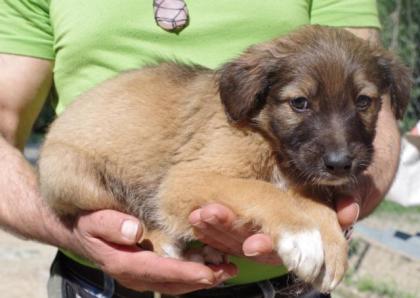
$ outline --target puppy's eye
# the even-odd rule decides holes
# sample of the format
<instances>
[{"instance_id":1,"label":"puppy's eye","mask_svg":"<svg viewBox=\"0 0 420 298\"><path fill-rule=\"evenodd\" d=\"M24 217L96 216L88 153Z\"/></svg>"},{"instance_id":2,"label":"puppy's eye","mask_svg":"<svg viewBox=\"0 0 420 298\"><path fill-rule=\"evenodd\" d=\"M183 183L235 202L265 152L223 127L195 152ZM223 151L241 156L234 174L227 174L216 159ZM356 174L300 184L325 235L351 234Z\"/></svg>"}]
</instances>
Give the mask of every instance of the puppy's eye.
<instances>
[{"instance_id":1,"label":"puppy's eye","mask_svg":"<svg viewBox=\"0 0 420 298\"><path fill-rule=\"evenodd\" d=\"M371 104L372 102L372 98L368 96L364 95L359 95L356 100L356 106L358 110L363 111L367 109Z\"/></svg>"},{"instance_id":2,"label":"puppy's eye","mask_svg":"<svg viewBox=\"0 0 420 298\"><path fill-rule=\"evenodd\" d=\"M306 111L309 107L309 102L307 98L303 97L298 97L291 99L289 102L290 105L295 111L300 112Z\"/></svg>"}]
</instances>

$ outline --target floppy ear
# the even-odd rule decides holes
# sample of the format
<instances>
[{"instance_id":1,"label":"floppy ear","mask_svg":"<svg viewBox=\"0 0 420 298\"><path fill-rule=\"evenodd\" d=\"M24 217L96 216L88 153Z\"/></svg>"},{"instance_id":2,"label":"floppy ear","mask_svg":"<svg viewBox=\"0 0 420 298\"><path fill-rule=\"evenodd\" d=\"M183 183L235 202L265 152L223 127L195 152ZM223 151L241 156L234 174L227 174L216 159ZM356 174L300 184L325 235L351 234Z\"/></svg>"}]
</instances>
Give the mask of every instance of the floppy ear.
<instances>
[{"instance_id":1,"label":"floppy ear","mask_svg":"<svg viewBox=\"0 0 420 298\"><path fill-rule=\"evenodd\" d=\"M404 115L406 109L408 105L410 98L411 87L412 83L411 79L410 70L392 53L387 51L383 51L379 56L377 61L380 68L386 85L389 90L391 99L391 105L394 113L397 119L401 119Z\"/></svg>"},{"instance_id":2,"label":"floppy ear","mask_svg":"<svg viewBox=\"0 0 420 298\"><path fill-rule=\"evenodd\" d=\"M229 120L237 124L245 124L258 114L265 105L267 96L271 86L272 75L278 67L279 59L274 57L273 50L275 47L274 42L265 44L254 46L249 49L237 59L224 65L219 72L219 93L227 115Z\"/></svg>"}]
</instances>

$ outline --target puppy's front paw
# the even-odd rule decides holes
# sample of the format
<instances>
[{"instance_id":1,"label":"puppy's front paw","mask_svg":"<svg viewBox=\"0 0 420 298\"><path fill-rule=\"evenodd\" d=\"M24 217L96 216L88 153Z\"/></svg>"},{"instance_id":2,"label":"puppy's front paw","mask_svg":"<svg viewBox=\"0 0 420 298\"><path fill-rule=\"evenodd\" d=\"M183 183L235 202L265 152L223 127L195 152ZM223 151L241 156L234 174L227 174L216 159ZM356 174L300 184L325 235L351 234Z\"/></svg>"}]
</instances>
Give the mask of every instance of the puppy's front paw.
<instances>
[{"instance_id":1,"label":"puppy's front paw","mask_svg":"<svg viewBox=\"0 0 420 298\"><path fill-rule=\"evenodd\" d=\"M339 283L343 278L347 269L348 263L348 250L347 241L342 237L337 237L334 241L330 241L324 240L324 245L325 263L319 275L315 281L314 285L320 292L324 293L328 293L332 291Z\"/></svg>"},{"instance_id":2,"label":"puppy's front paw","mask_svg":"<svg viewBox=\"0 0 420 298\"><path fill-rule=\"evenodd\" d=\"M317 278L320 273L324 263L324 254L321 235L317 229L314 229L305 231L293 233L289 232L281 232L278 239L277 250L284 264L289 270L294 272L298 277L306 282L312 282Z\"/></svg>"}]
</instances>

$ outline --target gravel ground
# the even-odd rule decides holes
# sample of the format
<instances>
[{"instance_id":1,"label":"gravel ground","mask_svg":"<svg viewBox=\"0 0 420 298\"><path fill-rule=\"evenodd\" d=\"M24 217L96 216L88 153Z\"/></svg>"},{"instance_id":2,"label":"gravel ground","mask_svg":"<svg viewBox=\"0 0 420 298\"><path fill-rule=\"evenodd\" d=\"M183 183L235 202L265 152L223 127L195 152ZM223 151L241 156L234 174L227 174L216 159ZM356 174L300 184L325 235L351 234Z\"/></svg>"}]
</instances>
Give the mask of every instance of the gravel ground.
<instances>
[{"instance_id":1,"label":"gravel ground","mask_svg":"<svg viewBox=\"0 0 420 298\"><path fill-rule=\"evenodd\" d=\"M56 249L52 247L31 241L27 241L20 239L0 230L0 297L5 298L40 298L47 297L46 289L46 285L48 278L49 265L54 257Z\"/></svg>"}]
</instances>

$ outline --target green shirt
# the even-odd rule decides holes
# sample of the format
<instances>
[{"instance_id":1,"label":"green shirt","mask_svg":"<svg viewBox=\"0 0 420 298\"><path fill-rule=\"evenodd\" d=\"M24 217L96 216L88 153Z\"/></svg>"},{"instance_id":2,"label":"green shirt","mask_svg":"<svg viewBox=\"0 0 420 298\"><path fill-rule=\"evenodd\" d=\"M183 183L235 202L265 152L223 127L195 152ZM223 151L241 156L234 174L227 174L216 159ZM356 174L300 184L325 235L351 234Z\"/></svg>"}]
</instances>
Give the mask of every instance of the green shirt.
<instances>
[{"instance_id":1,"label":"green shirt","mask_svg":"<svg viewBox=\"0 0 420 298\"><path fill-rule=\"evenodd\" d=\"M163 58L195 63L214 68L237 56L250 45L283 35L297 27L306 24L318 24L351 27L379 27L375 0L201 0L187 0L190 16L190 24L178 34L166 32L154 23L152 0L0 0L0 52L22 55L54 60L54 82L59 101L57 111L61 113L76 96L122 71L137 68ZM240 275L231 282L244 283L261 280L284 274L286 270L281 266L265 266L242 260L238 264L240 268Z\"/></svg>"}]
</instances>

